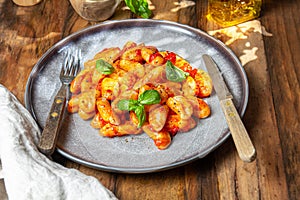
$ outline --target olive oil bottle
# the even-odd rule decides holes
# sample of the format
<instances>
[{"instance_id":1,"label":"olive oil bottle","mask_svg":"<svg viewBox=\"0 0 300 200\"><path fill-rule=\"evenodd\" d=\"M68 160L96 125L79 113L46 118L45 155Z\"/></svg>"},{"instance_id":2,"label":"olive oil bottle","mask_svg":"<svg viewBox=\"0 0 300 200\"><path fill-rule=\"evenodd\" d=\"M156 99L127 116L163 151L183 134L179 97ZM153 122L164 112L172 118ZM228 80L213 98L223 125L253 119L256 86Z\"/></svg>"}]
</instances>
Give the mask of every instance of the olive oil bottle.
<instances>
[{"instance_id":1,"label":"olive oil bottle","mask_svg":"<svg viewBox=\"0 0 300 200\"><path fill-rule=\"evenodd\" d=\"M260 16L260 15L262 0L208 0L208 13L207 17L212 20L216 22L220 25L224 27L232 26L241 23L254 19Z\"/></svg>"}]
</instances>

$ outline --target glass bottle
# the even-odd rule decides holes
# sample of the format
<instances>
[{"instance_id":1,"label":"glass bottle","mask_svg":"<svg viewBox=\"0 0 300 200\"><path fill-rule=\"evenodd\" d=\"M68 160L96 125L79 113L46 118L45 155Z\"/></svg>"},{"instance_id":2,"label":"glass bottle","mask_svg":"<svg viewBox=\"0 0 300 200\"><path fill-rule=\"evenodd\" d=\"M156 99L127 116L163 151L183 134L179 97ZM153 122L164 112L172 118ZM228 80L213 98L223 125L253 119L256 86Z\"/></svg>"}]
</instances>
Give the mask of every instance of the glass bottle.
<instances>
[{"instance_id":1,"label":"glass bottle","mask_svg":"<svg viewBox=\"0 0 300 200\"><path fill-rule=\"evenodd\" d=\"M224 27L231 26L244 22L257 18L260 14L262 2L262 0L208 0L208 13L207 17L212 20L216 22L220 25Z\"/></svg>"}]
</instances>

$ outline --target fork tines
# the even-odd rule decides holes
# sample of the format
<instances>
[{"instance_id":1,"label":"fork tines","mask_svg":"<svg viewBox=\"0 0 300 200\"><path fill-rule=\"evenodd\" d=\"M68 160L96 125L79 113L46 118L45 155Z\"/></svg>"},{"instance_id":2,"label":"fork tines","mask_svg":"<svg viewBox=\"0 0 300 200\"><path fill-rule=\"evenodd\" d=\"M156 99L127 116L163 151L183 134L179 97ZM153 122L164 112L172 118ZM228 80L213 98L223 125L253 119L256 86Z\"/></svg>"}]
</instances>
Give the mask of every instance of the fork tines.
<instances>
[{"instance_id":1,"label":"fork tines","mask_svg":"<svg viewBox=\"0 0 300 200\"><path fill-rule=\"evenodd\" d=\"M80 71L80 67L81 51L80 49L77 49L74 55L73 52L72 50L67 51L63 64L61 72L61 76L76 76L79 71Z\"/></svg>"}]
</instances>

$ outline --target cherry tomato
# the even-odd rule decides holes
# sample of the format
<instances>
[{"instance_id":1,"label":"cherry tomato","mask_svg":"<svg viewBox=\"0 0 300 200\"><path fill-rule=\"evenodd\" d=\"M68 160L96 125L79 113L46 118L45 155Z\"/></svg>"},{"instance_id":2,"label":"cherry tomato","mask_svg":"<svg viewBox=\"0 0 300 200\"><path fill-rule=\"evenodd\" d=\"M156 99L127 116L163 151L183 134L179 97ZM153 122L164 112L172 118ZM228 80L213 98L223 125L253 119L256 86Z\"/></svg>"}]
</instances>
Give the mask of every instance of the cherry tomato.
<instances>
[{"instance_id":1,"label":"cherry tomato","mask_svg":"<svg viewBox=\"0 0 300 200\"><path fill-rule=\"evenodd\" d=\"M167 62L168 60L172 62L172 64L175 64L176 60L176 54L172 52L167 52L167 56L166 54L165 59Z\"/></svg>"},{"instance_id":2,"label":"cherry tomato","mask_svg":"<svg viewBox=\"0 0 300 200\"><path fill-rule=\"evenodd\" d=\"M135 53L136 53L137 56L141 56L141 49L137 49Z\"/></svg>"},{"instance_id":3,"label":"cherry tomato","mask_svg":"<svg viewBox=\"0 0 300 200\"><path fill-rule=\"evenodd\" d=\"M197 73L197 69L194 69L190 64L186 63L181 67L182 70L189 73L191 77L195 78L195 76Z\"/></svg>"}]
</instances>

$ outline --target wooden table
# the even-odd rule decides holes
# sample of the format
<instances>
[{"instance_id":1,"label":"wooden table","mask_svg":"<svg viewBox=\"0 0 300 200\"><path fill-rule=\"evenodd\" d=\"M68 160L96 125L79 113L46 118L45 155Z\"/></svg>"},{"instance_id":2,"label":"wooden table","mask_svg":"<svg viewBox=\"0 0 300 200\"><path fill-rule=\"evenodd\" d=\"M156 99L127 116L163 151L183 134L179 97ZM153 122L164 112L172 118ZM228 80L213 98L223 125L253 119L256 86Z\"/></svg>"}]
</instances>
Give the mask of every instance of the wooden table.
<instances>
[{"instance_id":1,"label":"wooden table","mask_svg":"<svg viewBox=\"0 0 300 200\"><path fill-rule=\"evenodd\" d=\"M105 172L89 168L73 162L56 154L54 159L67 167L77 169L84 173L95 177L107 187L114 192L117 197L124 200L145 199L225 199L270 199L274 200L297 199L300 189L300 148L299 143L300 125L299 121L300 107L300 90L299 86L300 74L300 1L286 0L264 0L260 19L250 22L255 28L248 28L243 25L222 30L215 24L206 20L207 1L196 0L194 6L181 9L176 12L170 10L176 7L173 0L151 0L155 7L153 18L174 21L204 30L226 43L242 61L249 80L250 94L248 106L243 120L251 138L257 150L257 159L251 163L244 163L238 156L231 137L217 149L204 158L182 167L162 172L147 174L122 174ZM96 23L86 21L77 15L67 0L45 0L36 6L28 7L18 7L9 0L0 0L0 83L7 87L24 104L24 92L27 79L33 67L40 57L55 43L72 33ZM129 12L121 9L123 2L111 19L118 19L136 18Z\"/></svg>"}]
</instances>

